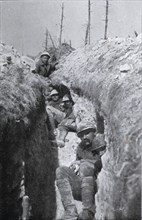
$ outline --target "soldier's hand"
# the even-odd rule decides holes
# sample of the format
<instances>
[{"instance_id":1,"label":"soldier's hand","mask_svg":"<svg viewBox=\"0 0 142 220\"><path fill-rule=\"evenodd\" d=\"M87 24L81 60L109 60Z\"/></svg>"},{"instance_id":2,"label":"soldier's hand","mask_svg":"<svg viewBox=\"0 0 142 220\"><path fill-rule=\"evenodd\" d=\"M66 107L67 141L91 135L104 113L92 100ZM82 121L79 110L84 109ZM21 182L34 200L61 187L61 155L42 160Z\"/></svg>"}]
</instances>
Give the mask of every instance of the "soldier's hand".
<instances>
[{"instance_id":1,"label":"soldier's hand","mask_svg":"<svg viewBox=\"0 0 142 220\"><path fill-rule=\"evenodd\" d=\"M80 161L76 161L74 162L70 165L70 169L72 169L72 170L76 175L79 171L80 165Z\"/></svg>"},{"instance_id":2,"label":"soldier's hand","mask_svg":"<svg viewBox=\"0 0 142 220\"><path fill-rule=\"evenodd\" d=\"M57 140L57 143L58 147L63 148L65 146L65 142L61 140Z\"/></svg>"},{"instance_id":3,"label":"soldier's hand","mask_svg":"<svg viewBox=\"0 0 142 220\"><path fill-rule=\"evenodd\" d=\"M57 62L54 64L55 70L58 70L60 67L58 62Z\"/></svg>"}]
</instances>

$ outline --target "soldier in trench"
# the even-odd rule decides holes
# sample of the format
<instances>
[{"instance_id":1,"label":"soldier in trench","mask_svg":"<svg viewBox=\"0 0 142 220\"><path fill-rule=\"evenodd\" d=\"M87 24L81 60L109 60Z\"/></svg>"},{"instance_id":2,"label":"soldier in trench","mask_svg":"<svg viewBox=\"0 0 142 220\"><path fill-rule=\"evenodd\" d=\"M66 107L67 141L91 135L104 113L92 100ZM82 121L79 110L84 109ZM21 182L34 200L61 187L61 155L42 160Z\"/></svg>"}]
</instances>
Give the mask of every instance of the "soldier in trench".
<instances>
[{"instance_id":1,"label":"soldier in trench","mask_svg":"<svg viewBox=\"0 0 142 220\"><path fill-rule=\"evenodd\" d=\"M48 100L50 100L50 95L52 91L52 90L56 89L59 94L61 100L65 95L68 95L71 99L71 94L69 89L63 84L53 84L50 82L49 82L47 87L44 89L43 94L45 98L45 102L47 102L44 104L48 105Z\"/></svg>"},{"instance_id":2,"label":"soldier in trench","mask_svg":"<svg viewBox=\"0 0 142 220\"><path fill-rule=\"evenodd\" d=\"M51 128L50 130L55 132L55 130L58 124L62 121L65 116L65 114L62 110L61 104L62 100L60 97L60 96L57 90L55 89L53 89L48 97L48 101L46 101L46 110L49 120Z\"/></svg>"},{"instance_id":3,"label":"soldier in trench","mask_svg":"<svg viewBox=\"0 0 142 220\"><path fill-rule=\"evenodd\" d=\"M31 72L36 73L44 77L49 77L56 68L57 63L53 64L49 63L50 55L49 53L45 51L45 52L42 53L39 60L36 64L36 67L34 71Z\"/></svg>"},{"instance_id":4,"label":"soldier in trench","mask_svg":"<svg viewBox=\"0 0 142 220\"><path fill-rule=\"evenodd\" d=\"M74 103L71 97L70 93L68 93L61 98L61 96L59 92L55 89L53 89L48 97L48 101L46 101L46 110L50 124L50 130L49 128L51 135L51 139L55 140L55 134L58 147L64 147L65 143L65 139L68 133L68 131L76 131L76 128L75 117L73 113L73 107Z\"/></svg>"},{"instance_id":5,"label":"soldier in trench","mask_svg":"<svg viewBox=\"0 0 142 220\"><path fill-rule=\"evenodd\" d=\"M57 136L56 138L58 147L64 147L65 145L65 139L69 131L76 132L76 118L73 111L74 102L71 97L72 96L66 95L65 95L62 100L62 105L63 111L65 114L65 115L63 119L58 126L57 130L58 132L57 131Z\"/></svg>"},{"instance_id":6,"label":"soldier in trench","mask_svg":"<svg viewBox=\"0 0 142 220\"><path fill-rule=\"evenodd\" d=\"M12 57L9 55L7 55L6 60L6 61L3 65L1 69L1 70L3 73L7 73L12 66L14 65L12 61Z\"/></svg>"},{"instance_id":7,"label":"soldier in trench","mask_svg":"<svg viewBox=\"0 0 142 220\"><path fill-rule=\"evenodd\" d=\"M56 173L56 183L60 193L62 202L65 210L62 220L93 220L95 212L95 203L94 198L97 191L97 186L96 182L98 174L101 170L102 166L101 157L102 154L105 150L105 145L104 136L100 135L98 139L96 133L96 128L94 124L88 123L82 123L77 130L77 134L81 141L77 149L76 158L76 162L72 163L70 167L62 166L57 168ZM75 205L74 199L82 201L83 208L82 212L78 215L76 206Z\"/></svg>"}]
</instances>

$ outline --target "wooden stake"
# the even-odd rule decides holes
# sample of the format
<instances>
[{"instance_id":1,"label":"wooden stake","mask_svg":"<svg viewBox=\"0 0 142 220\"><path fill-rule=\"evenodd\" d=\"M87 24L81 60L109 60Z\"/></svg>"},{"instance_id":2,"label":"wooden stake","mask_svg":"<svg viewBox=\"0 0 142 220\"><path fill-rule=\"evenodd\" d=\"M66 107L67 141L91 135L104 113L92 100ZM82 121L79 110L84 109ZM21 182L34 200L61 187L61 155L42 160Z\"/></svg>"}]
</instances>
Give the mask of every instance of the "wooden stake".
<instances>
[{"instance_id":1,"label":"wooden stake","mask_svg":"<svg viewBox=\"0 0 142 220\"><path fill-rule=\"evenodd\" d=\"M59 44L60 46L62 43L62 38L63 26L64 12L64 3L62 3L62 9L61 18L60 31Z\"/></svg>"},{"instance_id":2,"label":"wooden stake","mask_svg":"<svg viewBox=\"0 0 142 220\"><path fill-rule=\"evenodd\" d=\"M85 35L85 46L87 43L90 44L90 39L91 41L90 37L90 33L91 19L91 5L90 0L88 0L88 21Z\"/></svg>"},{"instance_id":3,"label":"wooden stake","mask_svg":"<svg viewBox=\"0 0 142 220\"><path fill-rule=\"evenodd\" d=\"M105 29L104 38L106 41L107 37L108 23L108 14L109 2L110 1L106 0L106 8L105 21Z\"/></svg>"},{"instance_id":4,"label":"wooden stake","mask_svg":"<svg viewBox=\"0 0 142 220\"><path fill-rule=\"evenodd\" d=\"M90 37L90 33L91 21L91 7L90 0L88 0L88 42L90 45L90 39L91 41Z\"/></svg>"},{"instance_id":5,"label":"wooden stake","mask_svg":"<svg viewBox=\"0 0 142 220\"><path fill-rule=\"evenodd\" d=\"M48 48L48 29L46 29L46 34L45 32L46 37L45 42L45 49L47 52Z\"/></svg>"}]
</instances>

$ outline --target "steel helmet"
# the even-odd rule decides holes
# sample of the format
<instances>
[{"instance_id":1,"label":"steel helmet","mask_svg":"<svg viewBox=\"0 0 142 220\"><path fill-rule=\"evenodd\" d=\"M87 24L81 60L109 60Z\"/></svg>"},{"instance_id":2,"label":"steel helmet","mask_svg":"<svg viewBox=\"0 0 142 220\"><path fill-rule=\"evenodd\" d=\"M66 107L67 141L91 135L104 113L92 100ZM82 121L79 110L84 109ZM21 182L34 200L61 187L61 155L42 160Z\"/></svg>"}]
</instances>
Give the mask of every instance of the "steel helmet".
<instances>
[{"instance_id":1,"label":"steel helmet","mask_svg":"<svg viewBox=\"0 0 142 220\"><path fill-rule=\"evenodd\" d=\"M10 61L12 60L11 54L7 54L6 57L7 60Z\"/></svg>"},{"instance_id":2,"label":"steel helmet","mask_svg":"<svg viewBox=\"0 0 142 220\"><path fill-rule=\"evenodd\" d=\"M92 132L92 131L96 132L96 128L94 124L95 123L87 122L81 122L78 127L77 130L77 135L80 136L83 132L88 130L88 131Z\"/></svg>"},{"instance_id":3,"label":"steel helmet","mask_svg":"<svg viewBox=\"0 0 142 220\"><path fill-rule=\"evenodd\" d=\"M45 51L41 53L40 57L44 56L48 56L50 59L50 54L47 52Z\"/></svg>"},{"instance_id":4,"label":"steel helmet","mask_svg":"<svg viewBox=\"0 0 142 220\"><path fill-rule=\"evenodd\" d=\"M102 151L106 149L106 145L105 136L104 134L97 134L93 142L95 147L94 151L95 150L97 150Z\"/></svg>"},{"instance_id":5,"label":"steel helmet","mask_svg":"<svg viewBox=\"0 0 142 220\"><path fill-rule=\"evenodd\" d=\"M70 101L72 101L69 97L68 95L64 95L62 99L63 102Z\"/></svg>"},{"instance_id":6,"label":"steel helmet","mask_svg":"<svg viewBox=\"0 0 142 220\"><path fill-rule=\"evenodd\" d=\"M63 102L68 102L66 101L72 102L73 106L74 104L74 102L70 95L67 95L67 94L63 96L62 101Z\"/></svg>"},{"instance_id":7,"label":"steel helmet","mask_svg":"<svg viewBox=\"0 0 142 220\"><path fill-rule=\"evenodd\" d=\"M50 94L50 96L55 95L59 95L58 91L54 89L53 89Z\"/></svg>"}]
</instances>

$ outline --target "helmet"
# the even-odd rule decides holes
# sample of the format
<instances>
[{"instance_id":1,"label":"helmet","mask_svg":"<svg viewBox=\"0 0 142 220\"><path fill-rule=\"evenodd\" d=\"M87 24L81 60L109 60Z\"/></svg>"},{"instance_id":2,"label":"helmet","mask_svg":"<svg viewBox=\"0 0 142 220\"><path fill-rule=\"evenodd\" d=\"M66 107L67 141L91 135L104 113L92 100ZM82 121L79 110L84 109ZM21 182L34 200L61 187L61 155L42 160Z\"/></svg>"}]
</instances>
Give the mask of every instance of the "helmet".
<instances>
[{"instance_id":1,"label":"helmet","mask_svg":"<svg viewBox=\"0 0 142 220\"><path fill-rule=\"evenodd\" d=\"M71 100L68 95L64 95L62 100L63 102L70 101L71 101Z\"/></svg>"},{"instance_id":2,"label":"helmet","mask_svg":"<svg viewBox=\"0 0 142 220\"><path fill-rule=\"evenodd\" d=\"M59 94L57 90L53 89L50 94L50 96L54 95L58 95Z\"/></svg>"},{"instance_id":3,"label":"helmet","mask_svg":"<svg viewBox=\"0 0 142 220\"><path fill-rule=\"evenodd\" d=\"M40 58L43 56L48 56L50 59L50 54L49 53L45 51L46 52L42 52L40 56Z\"/></svg>"},{"instance_id":4,"label":"helmet","mask_svg":"<svg viewBox=\"0 0 142 220\"><path fill-rule=\"evenodd\" d=\"M87 122L83 122L85 123L80 123L80 124L77 129L77 135L80 136L83 132L88 130L88 131L92 132L92 131L96 132L96 128L94 124L95 123Z\"/></svg>"},{"instance_id":5,"label":"helmet","mask_svg":"<svg viewBox=\"0 0 142 220\"><path fill-rule=\"evenodd\" d=\"M68 102L66 101L72 102L72 105L74 105L74 102L72 98L70 98L72 97L68 95L64 95L62 99L62 102Z\"/></svg>"},{"instance_id":6,"label":"helmet","mask_svg":"<svg viewBox=\"0 0 142 220\"><path fill-rule=\"evenodd\" d=\"M11 62L12 58L10 54L7 54L6 58L9 62L10 60Z\"/></svg>"},{"instance_id":7,"label":"helmet","mask_svg":"<svg viewBox=\"0 0 142 220\"><path fill-rule=\"evenodd\" d=\"M95 147L95 151L96 150L102 151L106 149L106 145L105 138L104 134L97 134L93 142Z\"/></svg>"}]
</instances>

